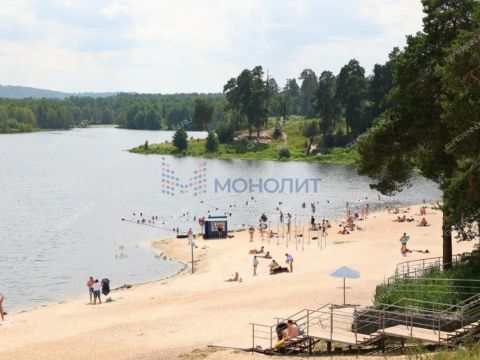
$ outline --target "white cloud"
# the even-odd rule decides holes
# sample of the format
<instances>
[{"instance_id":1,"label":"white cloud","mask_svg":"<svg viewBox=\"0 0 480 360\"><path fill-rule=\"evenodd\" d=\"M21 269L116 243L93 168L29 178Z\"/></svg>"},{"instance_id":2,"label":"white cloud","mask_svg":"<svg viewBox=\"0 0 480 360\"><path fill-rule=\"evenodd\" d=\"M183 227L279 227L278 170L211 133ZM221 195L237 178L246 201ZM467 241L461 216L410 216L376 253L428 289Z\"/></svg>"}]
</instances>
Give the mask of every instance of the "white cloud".
<instances>
[{"instance_id":1,"label":"white cloud","mask_svg":"<svg viewBox=\"0 0 480 360\"><path fill-rule=\"evenodd\" d=\"M0 8L0 77L4 83L27 85L69 91L106 91L119 90L145 92L221 91L224 83L243 69L260 64L270 69L282 86L286 77L297 77L302 69L310 67L319 73L323 70L337 70L355 56L369 73L375 62L384 62L392 47L404 45L405 36L421 29L421 5L419 0L375 0L361 1L347 0L333 4L329 1L301 0L246 0L239 2L218 0L188 1L115 0L111 1L55 0L44 7L46 2L20 0L3 4Z\"/></svg>"}]
</instances>

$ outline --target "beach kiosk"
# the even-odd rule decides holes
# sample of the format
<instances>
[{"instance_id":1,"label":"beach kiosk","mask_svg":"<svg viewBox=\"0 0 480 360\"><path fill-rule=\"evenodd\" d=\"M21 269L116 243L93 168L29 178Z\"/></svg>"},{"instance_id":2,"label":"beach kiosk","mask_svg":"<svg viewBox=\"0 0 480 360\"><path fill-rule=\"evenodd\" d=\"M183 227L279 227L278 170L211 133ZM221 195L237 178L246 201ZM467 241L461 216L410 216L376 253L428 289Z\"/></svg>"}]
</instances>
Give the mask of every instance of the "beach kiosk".
<instances>
[{"instance_id":1,"label":"beach kiosk","mask_svg":"<svg viewBox=\"0 0 480 360\"><path fill-rule=\"evenodd\" d=\"M223 238L227 238L227 230L228 232L227 223L227 216L209 216L205 221L205 229L204 238L207 239Z\"/></svg>"}]
</instances>

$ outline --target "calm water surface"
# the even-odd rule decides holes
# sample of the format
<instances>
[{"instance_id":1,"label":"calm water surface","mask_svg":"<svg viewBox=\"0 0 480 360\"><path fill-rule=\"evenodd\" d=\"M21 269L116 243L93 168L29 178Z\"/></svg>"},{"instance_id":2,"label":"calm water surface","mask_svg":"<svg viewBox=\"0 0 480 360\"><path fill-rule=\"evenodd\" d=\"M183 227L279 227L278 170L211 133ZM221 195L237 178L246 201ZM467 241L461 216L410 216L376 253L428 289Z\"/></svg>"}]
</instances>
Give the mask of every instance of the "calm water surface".
<instances>
[{"instance_id":1,"label":"calm water surface","mask_svg":"<svg viewBox=\"0 0 480 360\"><path fill-rule=\"evenodd\" d=\"M181 268L180 264L167 260L146 246L150 241L175 234L170 229L177 227L184 232L191 226L198 230L194 216L229 213L229 227L240 228L257 222L261 213L265 211L272 226L278 223L278 209L293 213L296 221L307 221L311 213L308 203L316 203L316 218L333 218L344 215L347 201L353 209L368 203L373 207L390 202L410 204L438 199L441 195L433 183L417 177L412 187L393 198L386 198L369 189L369 179L356 175L355 169L350 166L288 162L233 160L205 160L193 158L179 158L130 154L126 150L147 140L152 143L171 139L172 132L136 131L108 128L91 128L74 130L0 136L0 292L5 293L7 309L22 309L85 294L85 283L89 275L99 278L109 277L114 287L129 283L148 281L173 274ZM275 179L288 178L320 178L318 192L314 194L259 194L215 193L214 178L224 182L229 178ZM196 197L190 194L165 195L161 190L162 178L162 161L167 162L181 179L189 179L197 166L205 162L207 169L207 193ZM144 218L158 217L154 226L144 226L120 220L123 218L136 221L141 211ZM205 137L206 133L190 133L195 137ZM307 206L304 210L300 204L305 201Z\"/></svg>"}]
</instances>

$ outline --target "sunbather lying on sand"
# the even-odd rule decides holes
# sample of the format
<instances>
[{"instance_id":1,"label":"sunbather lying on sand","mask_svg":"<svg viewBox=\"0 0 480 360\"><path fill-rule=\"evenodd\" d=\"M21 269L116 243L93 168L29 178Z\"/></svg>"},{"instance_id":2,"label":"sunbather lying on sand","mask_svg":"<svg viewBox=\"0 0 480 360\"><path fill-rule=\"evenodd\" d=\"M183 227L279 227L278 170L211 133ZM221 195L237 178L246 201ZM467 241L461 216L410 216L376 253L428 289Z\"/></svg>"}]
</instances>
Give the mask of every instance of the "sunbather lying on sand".
<instances>
[{"instance_id":1,"label":"sunbather lying on sand","mask_svg":"<svg viewBox=\"0 0 480 360\"><path fill-rule=\"evenodd\" d=\"M249 253L250 254L263 254L264 252L264 246L263 246L259 249L261 250L254 249L250 250Z\"/></svg>"},{"instance_id":2,"label":"sunbather lying on sand","mask_svg":"<svg viewBox=\"0 0 480 360\"><path fill-rule=\"evenodd\" d=\"M260 256L258 257L260 257L268 259L271 259L272 258L269 251L268 251L264 254L266 255Z\"/></svg>"}]
</instances>

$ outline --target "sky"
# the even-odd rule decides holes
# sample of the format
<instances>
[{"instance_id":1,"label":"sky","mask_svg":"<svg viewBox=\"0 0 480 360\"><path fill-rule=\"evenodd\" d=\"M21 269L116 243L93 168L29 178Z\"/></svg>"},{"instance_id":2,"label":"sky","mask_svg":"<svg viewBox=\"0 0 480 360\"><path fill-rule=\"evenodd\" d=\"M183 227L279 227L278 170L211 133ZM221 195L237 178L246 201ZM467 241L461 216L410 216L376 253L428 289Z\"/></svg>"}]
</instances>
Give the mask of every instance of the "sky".
<instances>
[{"instance_id":1,"label":"sky","mask_svg":"<svg viewBox=\"0 0 480 360\"><path fill-rule=\"evenodd\" d=\"M326 69L337 74L342 66L355 57L370 74L375 63L385 63L393 46L405 46L405 36L422 30L422 13L421 0L144 0L0 0L0 84L21 85L70 92L134 91L144 93L221 92L225 83L244 69L262 65L283 87L287 78L297 78L303 69L310 68L319 74Z\"/></svg>"}]
</instances>

